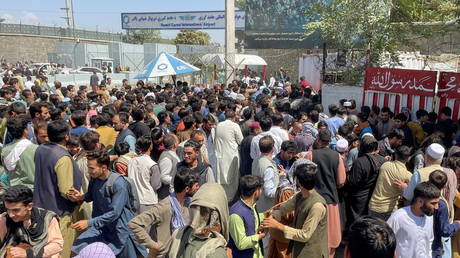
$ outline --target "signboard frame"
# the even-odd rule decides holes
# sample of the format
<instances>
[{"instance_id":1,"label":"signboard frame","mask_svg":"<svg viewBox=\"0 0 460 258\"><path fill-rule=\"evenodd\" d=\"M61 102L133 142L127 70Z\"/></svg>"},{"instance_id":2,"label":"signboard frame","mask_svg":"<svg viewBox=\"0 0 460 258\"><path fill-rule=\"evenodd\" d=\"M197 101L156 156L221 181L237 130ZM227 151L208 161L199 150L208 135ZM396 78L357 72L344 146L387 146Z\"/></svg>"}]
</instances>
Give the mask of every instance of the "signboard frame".
<instances>
[{"instance_id":1,"label":"signboard frame","mask_svg":"<svg viewBox=\"0 0 460 258\"><path fill-rule=\"evenodd\" d=\"M160 30L204 30L225 29L225 11L221 11L195 11L173 12L147 12L125 13L121 13L121 25L122 29L131 30L141 30L145 29ZM208 26L166 26L152 26L148 27L130 26L125 26L131 22L130 16L138 15L144 15L143 19L151 19L151 22L162 22L156 20L155 17L157 18L160 17L167 21L172 20L177 21L177 17L184 17L184 21L191 18L194 19L193 14L197 16L200 14L206 16L205 19L207 19L207 15L208 13L209 17L214 16L218 13L220 19L218 20L223 20L223 26L218 25L212 26L211 22ZM235 10L235 18L236 30L245 30L245 23L246 15L244 10ZM205 21L197 21L197 23L202 23ZM243 19L237 19L239 15ZM239 21L242 25L238 23ZM172 16L176 16L175 18Z\"/></svg>"}]
</instances>

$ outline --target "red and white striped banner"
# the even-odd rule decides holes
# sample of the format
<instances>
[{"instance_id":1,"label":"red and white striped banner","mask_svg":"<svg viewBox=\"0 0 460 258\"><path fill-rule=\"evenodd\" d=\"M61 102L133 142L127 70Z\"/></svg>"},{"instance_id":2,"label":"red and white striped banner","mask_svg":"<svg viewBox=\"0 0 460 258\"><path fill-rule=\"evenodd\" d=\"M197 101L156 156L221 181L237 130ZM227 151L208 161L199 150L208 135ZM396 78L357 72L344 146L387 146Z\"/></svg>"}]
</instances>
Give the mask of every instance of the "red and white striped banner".
<instances>
[{"instance_id":1,"label":"red and white striped banner","mask_svg":"<svg viewBox=\"0 0 460 258\"><path fill-rule=\"evenodd\" d=\"M363 105L371 106L376 105L380 107L389 107L395 114L399 113L402 107L406 107L410 108L414 118L417 110L424 109L429 112L433 109L436 83L437 72L431 71L424 71L386 68L368 68L366 72L363 101Z\"/></svg>"}]
</instances>

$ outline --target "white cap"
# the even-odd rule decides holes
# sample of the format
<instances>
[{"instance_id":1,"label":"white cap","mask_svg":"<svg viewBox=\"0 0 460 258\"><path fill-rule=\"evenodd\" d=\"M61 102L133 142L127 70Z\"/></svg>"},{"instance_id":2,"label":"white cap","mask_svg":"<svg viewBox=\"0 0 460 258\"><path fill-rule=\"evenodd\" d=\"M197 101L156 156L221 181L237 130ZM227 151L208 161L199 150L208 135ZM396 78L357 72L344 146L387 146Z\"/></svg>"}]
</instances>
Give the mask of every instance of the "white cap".
<instances>
[{"instance_id":1,"label":"white cap","mask_svg":"<svg viewBox=\"0 0 460 258\"><path fill-rule=\"evenodd\" d=\"M362 135L362 138L365 138L363 137L369 136L375 138L373 134L371 133L366 133Z\"/></svg>"},{"instance_id":2,"label":"white cap","mask_svg":"<svg viewBox=\"0 0 460 258\"><path fill-rule=\"evenodd\" d=\"M348 148L348 141L344 139L341 139L337 141L336 146L336 151L340 153L346 152Z\"/></svg>"},{"instance_id":3,"label":"white cap","mask_svg":"<svg viewBox=\"0 0 460 258\"><path fill-rule=\"evenodd\" d=\"M351 107L352 103L348 101L347 101L343 103L343 106L346 107Z\"/></svg>"},{"instance_id":4,"label":"white cap","mask_svg":"<svg viewBox=\"0 0 460 258\"><path fill-rule=\"evenodd\" d=\"M426 154L435 160L440 160L443 158L445 151L444 147L437 143L432 143L434 144L429 145L426 151Z\"/></svg>"}]
</instances>

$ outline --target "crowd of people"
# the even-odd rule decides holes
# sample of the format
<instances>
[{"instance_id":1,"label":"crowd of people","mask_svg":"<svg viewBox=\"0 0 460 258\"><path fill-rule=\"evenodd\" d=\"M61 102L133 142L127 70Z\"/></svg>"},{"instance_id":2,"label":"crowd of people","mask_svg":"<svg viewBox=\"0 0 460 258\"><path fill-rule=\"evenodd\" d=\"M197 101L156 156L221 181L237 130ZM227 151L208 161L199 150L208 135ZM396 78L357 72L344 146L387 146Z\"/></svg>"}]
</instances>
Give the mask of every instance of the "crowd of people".
<instances>
[{"instance_id":1,"label":"crowd of people","mask_svg":"<svg viewBox=\"0 0 460 258\"><path fill-rule=\"evenodd\" d=\"M436 113L418 109L414 116L408 108L396 109L363 106L359 110L354 99L344 99L323 109L320 94L314 93L304 77L299 83L275 82L268 85L253 78L235 79L230 85L192 86L182 81L161 85L140 81L131 86L127 80L117 86L93 73L88 86L61 85L57 80L51 88L41 79L28 89L14 74L5 76L0 90L1 192L4 213L0 215L0 256L13 257L190 257L339 257L338 247L346 247L340 253L348 258L437 257L459 257L460 239L456 234L460 226L460 196L458 192L457 174L460 170L460 132L448 106Z\"/></svg>"}]
</instances>

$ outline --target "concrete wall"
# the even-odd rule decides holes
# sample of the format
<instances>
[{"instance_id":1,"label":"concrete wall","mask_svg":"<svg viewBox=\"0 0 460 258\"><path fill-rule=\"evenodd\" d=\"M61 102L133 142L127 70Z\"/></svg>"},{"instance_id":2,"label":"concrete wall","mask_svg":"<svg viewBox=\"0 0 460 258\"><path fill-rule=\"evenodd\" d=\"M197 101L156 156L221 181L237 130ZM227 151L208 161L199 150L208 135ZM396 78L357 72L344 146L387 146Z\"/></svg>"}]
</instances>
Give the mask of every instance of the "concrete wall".
<instances>
[{"instance_id":1,"label":"concrete wall","mask_svg":"<svg viewBox=\"0 0 460 258\"><path fill-rule=\"evenodd\" d=\"M59 40L47 38L43 38L27 36L8 36L0 35L0 59L2 58L12 62L21 61L44 62L48 62L48 53L54 52L56 42L59 42Z\"/></svg>"},{"instance_id":2,"label":"concrete wall","mask_svg":"<svg viewBox=\"0 0 460 258\"><path fill-rule=\"evenodd\" d=\"M331 104L338 104L340 99L349 99L347 100L353 99L357 102L357 109L359 110L362 104L363 92L363 87L352 86L340 85L322 85L322 104L326 113L328 113L328 106Z\"/></svg>"}]
</instances>

